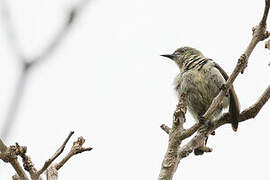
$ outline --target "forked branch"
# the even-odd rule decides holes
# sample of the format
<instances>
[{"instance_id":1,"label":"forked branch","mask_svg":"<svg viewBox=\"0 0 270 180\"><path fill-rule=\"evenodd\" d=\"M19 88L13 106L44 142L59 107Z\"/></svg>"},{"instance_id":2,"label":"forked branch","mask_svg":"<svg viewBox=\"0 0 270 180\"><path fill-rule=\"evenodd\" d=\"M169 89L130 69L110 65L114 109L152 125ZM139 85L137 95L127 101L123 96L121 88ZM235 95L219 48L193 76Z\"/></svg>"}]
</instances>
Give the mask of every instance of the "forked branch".
<instances>
[{"instance_id":1,"label":"forked branch","mask_svg":"<svg viewBox=\"0 0 270 180\"><path fill-rule=\"evenodd\" d=\"M179 123L177 128L174 117L172 129L165 125L160 126L165 132L169 134L169 144L164 158L162 163L161 170L159 176L159 180L172 180L174 174L181 159L186 157L197 148L198 148L203 144L210 133L217 128L232 121L229 113L225 113L221 118L208 125L207 122L205 126L198 123L194 125L188 130L183 129L183 124ZM252 38L245 51L238 60L237 64L233 71L231 75L226 82L219 94L215 97L210 106L203 116L203 118L208 119L218 107L221 102L226 94L228 90L232 85L237 76L244 71L247 66L249 57L258 43L259 42L264 40L269 37L269 33L266 30L266 21L268 16L270 4L270 0L265 0L265 6L263 16L261 20L257 26L253 28L253 34ZM264 92L263 94L255 104L240 113L240 118L239 123L255 117L259 112L264 105L270 98L270 85ZM196 131L197 133L188 143L180 148L183 139L185 139L193 135ZM208 152L210 150L205 147L205 152ZM183 101L180 97L179 102Z\"/></svg>"},{"instance_id":2,"label":"forked branch","mask_svg":"<svg viewBox=\"0 0 270 180\"><path fill-rule=\"evenodd\" d=\"M22 180L27 180L29 179L26 174L25 171L29 173L31 180L42 180L41 176L46 170L47 180L51 180L56 177L55 172L53 173L52 174L52 170L56 170L56 172L62 167L63 167L66 162L73 156L75 155L83 152L92 150L92 148L90 147L83 147L85 140L83 137L79 137L73 144L70 151L69 152L60 162L56 164L51 167L50 166L53 162L64 150L67 143L71 137L74 133L75 132L71 131L65 140L61 147L57 150L55 154L45 162L42 168L38 171L35 167L35 166L30 157L26 154L27 150L28 149L24 146L20 146L17 142L15 146L6 147L0 138L0 151L1 149L0 157L4 162L9 163L11 164L16 172L16 174L12 177L13 179ZM23 169L17 159L18 157L19 155L22 159L24 170Z\"/></svg>"}]
</instances>

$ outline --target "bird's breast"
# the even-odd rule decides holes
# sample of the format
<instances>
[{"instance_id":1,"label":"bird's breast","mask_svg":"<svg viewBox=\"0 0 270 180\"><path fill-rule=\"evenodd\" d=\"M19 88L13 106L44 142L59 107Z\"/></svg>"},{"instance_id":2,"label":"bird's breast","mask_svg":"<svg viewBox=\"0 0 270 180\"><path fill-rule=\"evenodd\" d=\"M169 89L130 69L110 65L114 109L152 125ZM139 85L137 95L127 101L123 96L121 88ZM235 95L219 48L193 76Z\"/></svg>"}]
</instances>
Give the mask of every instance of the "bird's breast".
<instances>
[{"instance_id":1,"label":"bird's breast","mask_svg":"<svg viewBox=\"0 0 270 180\"><path fill-rule=\"evenodd\" d=\"M220 73L209 63L199 70L195 68L180 74L175 80L176 84L176 89L178 94L185 93L187 96L187 104L188 108L191 113L195 118L195 119L199 116L203 115L209 107L212 102L212 100L216 97L219 92L221 87L225 81ZM227 106L229 100L225 99L221 107L215 115L220 113L222 108Z\"/></svg>"}]
</instances>

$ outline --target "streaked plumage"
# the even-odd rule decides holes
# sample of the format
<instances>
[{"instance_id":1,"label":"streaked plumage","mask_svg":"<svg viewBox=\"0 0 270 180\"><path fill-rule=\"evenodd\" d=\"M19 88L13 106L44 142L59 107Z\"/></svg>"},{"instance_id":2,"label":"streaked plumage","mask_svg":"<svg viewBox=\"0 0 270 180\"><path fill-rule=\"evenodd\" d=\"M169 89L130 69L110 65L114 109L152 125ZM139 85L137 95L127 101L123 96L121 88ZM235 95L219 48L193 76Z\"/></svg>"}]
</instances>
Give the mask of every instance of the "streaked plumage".
<instances>
[{"instance_id":1,"label":"streaked plumage","mask_svg":"<svg viewBox=\"0 0 270 180\"><path fill-rule=\"evenodd\" d=\"M189 112L191 113L196 120L200 120L198 118L204 114L211 104L213 99L216 97L228 77L224 70L216 63L211 59L207 58L199 51L193 48L187 47L183 47L176 50L173 54L169 55L162 55L174 60L180 69L180 74L176 77L175 82L175 88L179 95L184 92L187 96L187 104ZM239 108L238 100L233 88L233 86L229 91L229 95L224 98L220 106L213 114L210 118L211 121L218 117L221 113L223 109L229 106L229 111L234 120L233 119L232 126L234 131L236 131L238 126Z\"/></svg>"}]
</instances>

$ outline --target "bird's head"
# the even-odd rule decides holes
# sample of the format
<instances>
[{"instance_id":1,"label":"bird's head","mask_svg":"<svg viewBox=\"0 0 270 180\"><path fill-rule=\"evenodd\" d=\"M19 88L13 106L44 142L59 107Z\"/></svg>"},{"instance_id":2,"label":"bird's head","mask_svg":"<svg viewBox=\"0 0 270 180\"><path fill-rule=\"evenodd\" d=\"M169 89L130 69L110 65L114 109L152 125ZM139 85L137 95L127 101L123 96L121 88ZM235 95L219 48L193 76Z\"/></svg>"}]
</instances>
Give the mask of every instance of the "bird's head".
<instances>
[{"instance_id":1,"label":"bird's head","mask_svg":"<svg viewBox=\"0 0 270 180\"><path fill-rule=\"evenodd\" d=\"M160 56L166 57L172 60L178 65L180 69L182 69L184 62L190 60L190 57L193 56L203 56L203 54L198 50L194 48L188 47L180 47L182 48L178 48L173 54L168 54L162 55Z\"/></svg>"}]
</instances>

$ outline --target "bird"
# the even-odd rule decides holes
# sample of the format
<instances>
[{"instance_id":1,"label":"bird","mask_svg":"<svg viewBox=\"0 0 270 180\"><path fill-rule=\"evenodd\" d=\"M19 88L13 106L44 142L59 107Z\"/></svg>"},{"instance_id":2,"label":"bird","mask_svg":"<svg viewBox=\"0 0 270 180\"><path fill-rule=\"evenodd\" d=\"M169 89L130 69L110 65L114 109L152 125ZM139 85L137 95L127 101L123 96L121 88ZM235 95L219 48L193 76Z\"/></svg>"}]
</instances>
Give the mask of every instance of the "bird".
<instances>
[{"instance_id":1,"label":"bird","mask_svg":"<svg viewBox=\"0 0 270 180\"><path fill-rule=\"evenodd\" d=\"M225 83L228 78L227 73L213 60L204 56L202 52L194 48L190 47L180 47L171 54L165 54L160 56L168 58L174 61L180 69L180 73L176 76L175 81L175 89L179 97L183 93L186 95L187 107L188 110L197 122L202 122L203 124L206 120L202 117L206 111L207 111L213 100L224 86ZM232 119L231 123L233 131L237 131L238 125L239 116L240 108L239 101L233 86L231 86L227 95L223 99L220 105L213 113L209 118L210 122L216 119L221 116L223 110L229 106L229 113Z\"/></svg>"}]
</instances>

